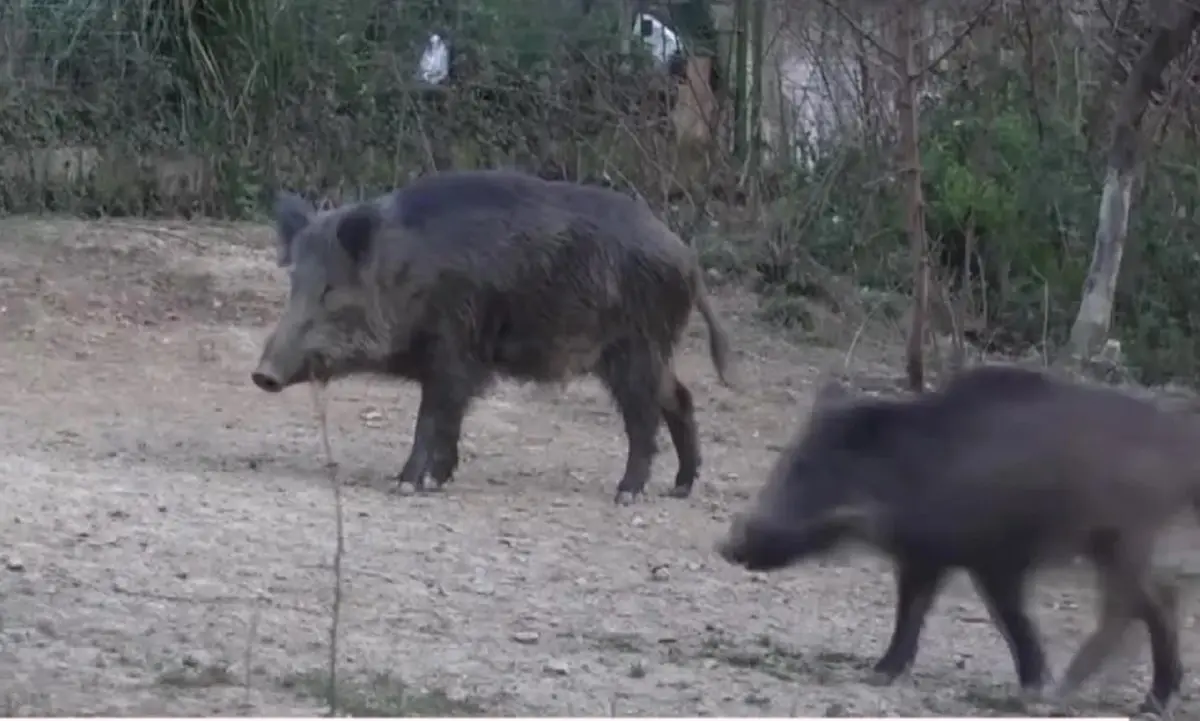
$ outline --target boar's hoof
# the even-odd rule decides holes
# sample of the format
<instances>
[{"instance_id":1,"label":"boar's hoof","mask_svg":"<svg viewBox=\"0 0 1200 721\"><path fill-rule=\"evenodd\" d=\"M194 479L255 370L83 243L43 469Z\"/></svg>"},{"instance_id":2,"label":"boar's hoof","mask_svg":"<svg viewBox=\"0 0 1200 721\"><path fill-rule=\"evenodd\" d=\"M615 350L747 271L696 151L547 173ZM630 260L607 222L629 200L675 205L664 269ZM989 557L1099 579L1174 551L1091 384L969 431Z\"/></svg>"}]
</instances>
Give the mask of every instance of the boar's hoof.
<instances>
[{"instance_id":1,"label":"boar's hoof","mask_svg":"<svg viewBox=\"0 0 1200 721\"><path fill-rule=\"evenodd\" d=\"M1032 707L1042 705L1052 705L1057 700L1041 686L1022 687L1018 696L1019 703L1028 710Z\"/></svg>"},{"instance_id":2,"label":"boar's hoof","mask_svg":"<svg viewBox=\"0 0 1200 721\"><path fill-rule=\"evenodd\" d=\"M440 482L428 477L424 477L415 483L411 481L397 479L396 484L397 494L404 496L408 496L421 493L439 492L443 490L444 481Z\"/></svg>"},{"instance_id":3,"label":"boar's hoof","mask_svg":"<svg viewBox=\"0 0 1200 721\"><path fill-rule=\"evenodd\" d=\"M692 491L692 487L684 485L676 485L664 493L663 495L667 497L679 499L685 499L689 497Z\"/></svg>"},{"instance_id":4,"label":"boar's hoof","mask_svg":"<svg viewBox=\"0 0 1200 721\"><path fill-rule=\"evenodd\" d=\"M426 476L421 479L418 490L423 493L434 493L443 491L443 487L446 481L439 481L427 476Z\"/></svg>"},{"instance_id":5,"label":"boar's hoof","mask_svg":"<svg viewBox=\"0 0 1200 721\"><path fill-rule=\"evenodd\" d=\"M1174 695L1164 701L1155 697L1153 693L1148 693L1138 708L1137 714L1165 719L1169 719L1173 717L1173 707L1177 705L1173 702L1178 699L1178 695Z\"/></svg>"},{"instance_id":6,"label":"boar's hoof","mask_svg":"<svg viewBox=\"0 0 1200 721\"><path fill-rule=\"evenodd\" d=\"M870 672L865 681L868 685L878 687L883 687L892 685L900 676L902 672L897 672L882 670L874 670Z\"/></svg>"},{"instance_id":7,"label":"boar's hoof","mask_svg":"<svg viewBox=\"0 0 1200 721\"><path fill-rule=\"evenodd\" d=\"M614 499L614 504L621 506L629 506L636 502L641 494L619 489Z\"/></svg>"}]
</instances>

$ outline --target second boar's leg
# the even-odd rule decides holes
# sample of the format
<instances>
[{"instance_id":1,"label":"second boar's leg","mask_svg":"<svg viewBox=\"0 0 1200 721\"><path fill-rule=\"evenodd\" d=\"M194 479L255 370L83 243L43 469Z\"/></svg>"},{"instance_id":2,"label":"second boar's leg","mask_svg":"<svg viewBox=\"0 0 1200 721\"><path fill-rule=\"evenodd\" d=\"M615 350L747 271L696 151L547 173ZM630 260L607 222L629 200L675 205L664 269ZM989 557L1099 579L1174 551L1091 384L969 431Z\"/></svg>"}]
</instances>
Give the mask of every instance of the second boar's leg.
<instances>
[{"instance_id":1,"label":"second boar's leg","mask_svg":"<svg viewBox=\"0 0 1200 721\"><path fill-rule=\"evenodd\" d=\"M993 621L1003 636L1009 649L1022 690L1029 692L1039 692L1049 678L1045 655L1035 625L1025 610L1025 588L1028 568L1023 564L1013 564L1000 567L975 568L970 571L973 583L986 604Z\"/></svg>"},{"instance_id":2,"label":"second boar's leg","mask_svg":"<svg viewBox=\"0 0 1200 721\"><path fill-rule=\"evenodd\" d=\"M1149 631L1153 672L1151 688L1141 705L1141 711L1162 714L1178 694L1182 680L1182 667L1179 651L1176 589L1162 579L1155 578L1152 569L1152 539L1146 538L1134 543L1118 540L1100 553L1093 554L1099 576L1102 601L1099 623L1070 661L1055 694L1062 701L1075 692L1116 651L1133 620L1144 620Z\"/></svg>"},{"instance_id":3,"label":"second boar's leg","mask_svg":"<svg viewBox=\"0 0 1200 721\"><path fill-rule=\"evenodd\" d=\"M925 618L932 606L946 572L945 566L924 563L910 559L898 560L895 570L897 591L895 622L893 633L886 651L874 667L870 682L875 685L886 685L892 682L911 666L917 654L919 639Z\"/></svg>"}]
</instances>

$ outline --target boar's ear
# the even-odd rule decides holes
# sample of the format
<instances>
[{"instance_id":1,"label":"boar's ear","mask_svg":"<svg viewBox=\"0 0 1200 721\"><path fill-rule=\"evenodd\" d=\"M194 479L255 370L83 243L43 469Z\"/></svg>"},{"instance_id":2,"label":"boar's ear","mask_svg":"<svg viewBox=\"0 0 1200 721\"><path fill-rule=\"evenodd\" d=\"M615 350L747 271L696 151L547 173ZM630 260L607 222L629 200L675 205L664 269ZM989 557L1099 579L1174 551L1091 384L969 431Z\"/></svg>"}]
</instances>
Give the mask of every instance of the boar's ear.
<instances>
[{"instance_id":1,"label":"boar's ear","mask_svg":"<svg viewBox=\"0 0 1200 721\"><path fill-rule=\"evenodd\" d=\"M338 241L355 264L362 262L367 256L370 250L376 233L382 221L381 211L376 204L368 202L359 204L351 208L339 219L336 230Z\"/></svg>"},{"instance_id":2,"label":"boar's ear","mask_svg":"<svg viewBox=\"0 0 1200 721\"><path fill-rule=\"evenodd\" d=\"M314 211L311 205L300 196L294 193L281 191L276 196L274 204L274 212L278 236L277 261L280 268L290 265L292 258L292 244L295 236L307 226L311 220Z\"/></svg>"}]
</instances>

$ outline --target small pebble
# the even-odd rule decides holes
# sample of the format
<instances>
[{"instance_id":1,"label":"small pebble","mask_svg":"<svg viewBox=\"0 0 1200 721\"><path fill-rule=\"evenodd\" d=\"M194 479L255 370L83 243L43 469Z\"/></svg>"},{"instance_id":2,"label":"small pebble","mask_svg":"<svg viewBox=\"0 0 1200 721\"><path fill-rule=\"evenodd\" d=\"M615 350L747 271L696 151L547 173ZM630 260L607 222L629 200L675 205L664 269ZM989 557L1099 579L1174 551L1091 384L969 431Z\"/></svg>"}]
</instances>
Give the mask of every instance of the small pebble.
<instances>
[{"instance_id":1,"label":"small pebble","mask_svg":"<svg viewBox=\"0 0 1200 721\"><path fill-rule=\"evenodd\" d=\"M568 675L570 671L569 666L566 662L557 659L553 659L548 661L544 664L543 669L545 672L553 675L564 676Z\"/></svg>"},{"instance_id":2,"label":"small pebble","mask_svg":"<svg viewBox=\"0 0 1200 721\"><path fill-rule=\"evenodd\" d=\"M14 572L20 572L25 570L25 564L19 558L13 557L8 557L5 561L5 566L6 570Z\"/></svg>"},{"instance_id":3,"label":"small pebble","mask_svg":"<svg viewBox=\"0 0 1200 721\"><path fill-rule=\"evenodd\" d=\"M520 631L512 634L512 640L518 643L529 645L539 642L540 636L537 632L531 631Z\"/></svg>"},{"instance_id":4,"label":"small pebble","mask_svg":"<svg viewBox=\"0 0 1200 721\"><path fill-rule=\"evenodd\" d=\"M651 580L660 582L670 580L670 573L669 569L665 564L651 568Z\"/></svg>"},{"instance_id":5,"label":"small pebble","mask_svg":"<svg viewBox=\"0 0 1200 721\"><path fill-rule=\"evenodd\" d=\"M413 484L405 482L406 483L400 483L398 487L398 493L402 496L410 496L416 493L416 488Z\"/></svg>"}]
</instances>

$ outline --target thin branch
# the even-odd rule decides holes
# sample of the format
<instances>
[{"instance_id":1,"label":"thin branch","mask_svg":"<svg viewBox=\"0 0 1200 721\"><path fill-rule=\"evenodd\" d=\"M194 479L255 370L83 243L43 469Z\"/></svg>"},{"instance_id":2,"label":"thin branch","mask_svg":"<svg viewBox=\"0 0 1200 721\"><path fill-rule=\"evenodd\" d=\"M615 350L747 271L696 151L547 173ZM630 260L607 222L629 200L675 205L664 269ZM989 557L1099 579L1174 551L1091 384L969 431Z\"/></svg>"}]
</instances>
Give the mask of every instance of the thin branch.
<instances>
[{"instance_id":1,"label":"thin branch","mask_svg":"<svg viewBox=\"0 0 1200 721\"><path fill-rule=\"evenodd\" d=\"M829 0L821 0L822 4L831 10L857 34L864 39L883 55L889 65L897 63L900 59L898 55L878 41L872 34L868 32L840 7L840 4Z\"/></svg>"},{"instance_id":2,"label":"thin branch","mask_svg":"<svg viewBox=\"0 0 1200 721\"><path fill-rule=\"evenodd\" d=\"M959 49L966 40L989 13L997 0L987 0L985 5L968 23L966 28L954 38L947 49L926 65L919 74L929 73L939 66L947 57Z\"/></svg>"},{"instance_id":3,"label":"thin branch","mask_svg":"<svg viewBox=\"0 0 1200 721\"><path fill-rule=\"evenodd\" d=\"M341 486L329 439L327 416L327 401L324 384L312 379L310 383L329 477L334 497L336 538L333 565L334 582L331 615L327 698L329 706L329 717L338 716L338 689L337 680L339 645L340 615L342 600L342 562L344 554L344 525Z\"/></svg>"},{"instance_id":4,"label":"thin branch","mask_svg":"<svg viewBox=\"0 0 1200 721\"><path fill-rule=\"evenodd\" d=\"M1032 28L1031 10L1027 0L1021 0L1024 23L1026 54L1029 79L1029 90L1031 110L1035 120L1039 142L1043 142L1045 138L1045 128L1039 106L1037 89L1036 44Z\"/></svg>"},{"instance_id":5,"label":"thin branch","mask_svg":"<svg viewBox=\"0 0 1200 721\"><path fill-rule=\"evenodd\" d=\"M936 69L948 56L957 51L988 14L996 4L996 0L987 0L982 9L969 21L965 30L957 34L945 51L941 53L916 74L923 75ZM821 0L822 4L831 10L857 34L865 40L884 56L886 61L885 65L894 65L899 63L900 57L893 51L886 47L851 17L838 3L831 0Z\"/></svg>"}]
</instances>

